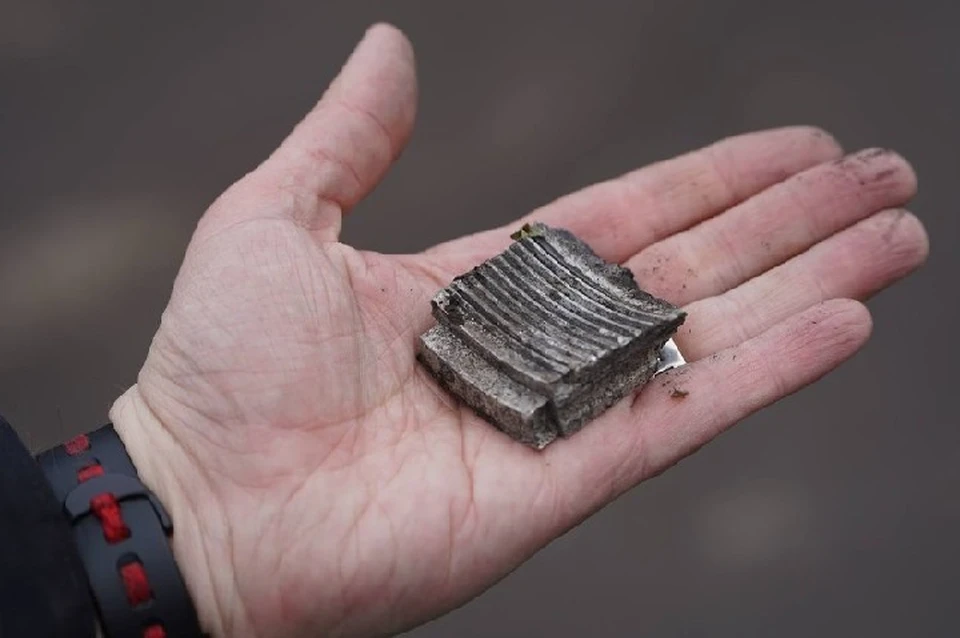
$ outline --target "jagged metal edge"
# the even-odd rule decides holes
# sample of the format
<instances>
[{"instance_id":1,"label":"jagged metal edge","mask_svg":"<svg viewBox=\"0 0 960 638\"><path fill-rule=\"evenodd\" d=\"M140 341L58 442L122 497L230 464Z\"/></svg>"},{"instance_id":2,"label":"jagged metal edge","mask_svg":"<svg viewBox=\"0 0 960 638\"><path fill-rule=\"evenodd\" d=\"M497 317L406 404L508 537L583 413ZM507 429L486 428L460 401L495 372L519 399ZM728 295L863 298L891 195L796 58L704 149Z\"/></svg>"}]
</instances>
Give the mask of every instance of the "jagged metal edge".
<instances>
[{"instance_id":1,"label":"jagged metal edge","mask_svg":"<svg viewBox=\"0 0 960 638\"><path fill-rule=\"evenodd\" d=\"M675 342L672 338L665 343L660 352L659 357L659 363L654 375L655 376L672 369L686 365L686 361Z\"/></svg>"}]
</instances>

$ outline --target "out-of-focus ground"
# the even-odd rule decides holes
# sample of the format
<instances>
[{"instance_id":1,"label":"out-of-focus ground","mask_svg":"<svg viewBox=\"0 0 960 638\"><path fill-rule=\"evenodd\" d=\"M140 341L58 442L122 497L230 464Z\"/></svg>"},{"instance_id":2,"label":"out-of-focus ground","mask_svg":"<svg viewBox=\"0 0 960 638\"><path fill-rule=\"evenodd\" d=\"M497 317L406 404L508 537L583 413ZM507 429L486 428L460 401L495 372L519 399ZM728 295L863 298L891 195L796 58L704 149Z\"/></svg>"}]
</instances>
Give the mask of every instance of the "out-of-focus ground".
<instances>
[{"instance_id":1,"label":"out-of-focus ground","mask_svg":"<svg viewBox=\"0 0 960 638\"><path fill-rule=\"evenodd\" d=\"M298 3L155 3L0 0L0 409L35 449L99 424L112 400L135 378L196 219L222 188L258 163L312 104L369 23L387 18L405 29L418 47L422 100L417 134L395 171L347 222L345 239L367 248L406 252L508 220L570 190L733 133L775 125L812 122L833 131L848 148L878 145L896 148L912 160L922 180L914 208L931 231L933 255L922 273L872 301L876 334L865 352L824 382L756 416L665 475L634 491L554 544L475 602L417 631L412 636L946 636L959 634L960 442L954 361L958 353L958 207L960 82L959 4L939 1L726 1Z\"/></svg>"}]
</instances>

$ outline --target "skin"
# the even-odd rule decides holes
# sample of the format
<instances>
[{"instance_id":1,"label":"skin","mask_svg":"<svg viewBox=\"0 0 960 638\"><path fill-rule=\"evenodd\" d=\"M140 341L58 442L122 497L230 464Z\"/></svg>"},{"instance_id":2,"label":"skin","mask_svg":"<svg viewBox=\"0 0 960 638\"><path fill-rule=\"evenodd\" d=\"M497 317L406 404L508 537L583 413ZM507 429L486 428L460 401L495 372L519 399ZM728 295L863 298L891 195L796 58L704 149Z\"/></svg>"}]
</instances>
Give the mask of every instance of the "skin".
<instances>
[{"instance_id":1,"label":"skin","mask_svg":"<svg viewBox=\"0 0 960 638\"><path fill-rule=\"evenodd\" d=\"M137 383L118 399L110 414L145 480L165 503L177 524L173 547L206 631L217 636L381 635L403 630L455 608L490 586L551 541L622 493L674 464L746 416L820 378L855 353L869 337L872 319L860 301L921 266L929 249L922 223L901 208L916 192L915 174L905 160L890 151L872 150L845 156L832 137L815 128L795 127L741 135L567 195L507 227L448 242L418 255L385 255L356 250L338 241L342 217L374 187L404 147L415 117L416 85L412 46L394 27L380 25L370 30L327 93L270 158L224 193L200 220ZM536 452L510 440L440 390L414 359L414 338L431 324L428 298L454 276L505 248L511 232L530 219L569 228L606 259L626 264L646 289L686 308L690 316L677 338L690 363L619 403L577 435Z\"/></svg>"}]
</instances>

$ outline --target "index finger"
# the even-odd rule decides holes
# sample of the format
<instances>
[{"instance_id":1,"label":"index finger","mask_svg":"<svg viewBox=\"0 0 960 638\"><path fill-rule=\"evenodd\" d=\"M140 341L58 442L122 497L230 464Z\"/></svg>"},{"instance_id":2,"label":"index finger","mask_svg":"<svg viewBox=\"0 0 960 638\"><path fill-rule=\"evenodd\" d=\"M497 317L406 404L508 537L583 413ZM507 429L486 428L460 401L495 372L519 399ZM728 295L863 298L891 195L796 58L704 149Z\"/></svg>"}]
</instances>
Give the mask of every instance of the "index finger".
<instances>
[{"instance_id":1,"label":"index finger","mask_svg":"<svg viewBox=\"0 0 960 638\"><path fill-rule=\"evenodd\" d=\"M841 147L830 135L816 127L797 126L745 134L722 140L699 150L641 168L614 179L596 184L552 202L508 226L476 234L439 245L428 251L443 267L454 273L462 271L502 251L510 242L509 234L522 224L533 220L568 229L586 241L600 256L609 261L622 262L652 243L696 224L807 168L842 156Z\"/></svg>"}]
</instances>

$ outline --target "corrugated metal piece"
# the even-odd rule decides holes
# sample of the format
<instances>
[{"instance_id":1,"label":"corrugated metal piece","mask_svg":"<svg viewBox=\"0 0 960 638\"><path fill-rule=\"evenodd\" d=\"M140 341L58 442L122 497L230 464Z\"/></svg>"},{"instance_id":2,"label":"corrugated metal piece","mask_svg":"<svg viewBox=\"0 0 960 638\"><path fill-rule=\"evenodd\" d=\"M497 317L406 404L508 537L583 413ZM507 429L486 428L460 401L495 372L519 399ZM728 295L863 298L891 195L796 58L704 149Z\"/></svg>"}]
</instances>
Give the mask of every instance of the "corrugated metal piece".
<instances>
[{"instance_id":1,"label":"corrugated metal piece","mask_svg":"<svg viewBox=\"0 0 960 638\"><path fill-rule=\"evenodd\" d=\"M558 437L571 434L653 376L661 364L660 350L683 322L685 313L639 289L628 269L602 261L587 245L567 231L533 223L514 235L515 241L508 249L457 278L434 296L432 307L438 324L420 337L419 357L443 386L506 433L527 444L540 449Z\"/></svg>"}]
</instances>

